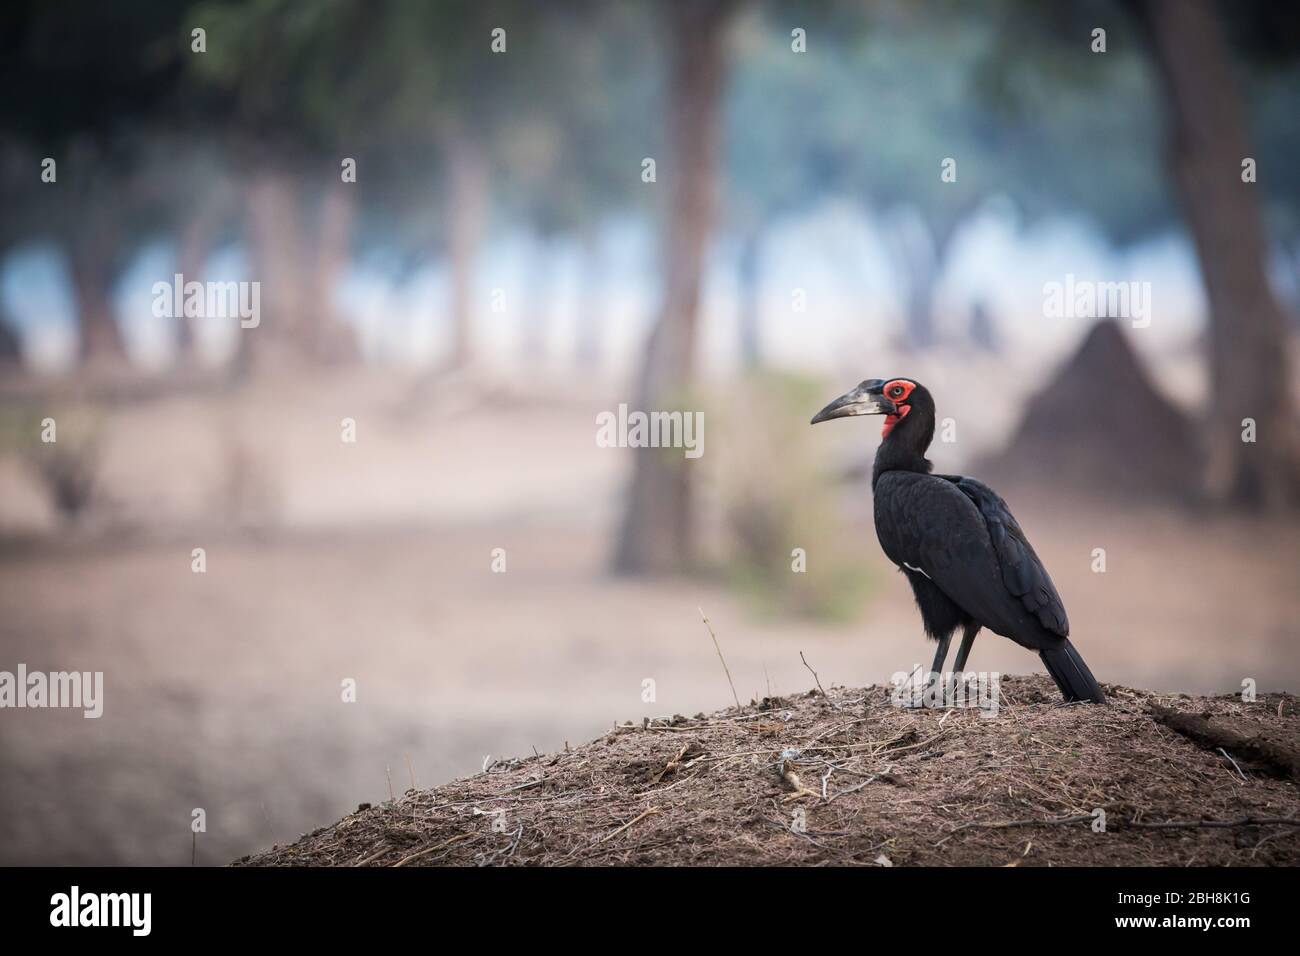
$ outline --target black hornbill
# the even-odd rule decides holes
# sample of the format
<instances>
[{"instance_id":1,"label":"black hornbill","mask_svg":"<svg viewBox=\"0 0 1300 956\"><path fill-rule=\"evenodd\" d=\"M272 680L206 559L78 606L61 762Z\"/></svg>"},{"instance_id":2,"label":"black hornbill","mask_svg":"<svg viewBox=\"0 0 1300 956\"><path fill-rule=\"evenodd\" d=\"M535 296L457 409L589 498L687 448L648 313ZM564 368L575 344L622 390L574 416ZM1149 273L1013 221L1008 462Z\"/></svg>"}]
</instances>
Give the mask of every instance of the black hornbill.
<instances>
[{"instance_id":1,"label":"black hornbill","mask_svg":"<svg viewBox=\"0 0 1300 956\"><path fill-rule=\"evenodd\" d=\"M951 636L959 626L964 631L954 670L962 673L975 636L983 626L1038 653L1066 700L1105 703L1105 695L1068 637L1069 621L1055 586L1004 501L985 485L969 477L931 474L932 464L924 457L935 432L935 405L928 389L911 379L868 380L826 406L811 419L812 424L843 417L885 414L881 443L875 457L872 478L876 532L883 551L908 577L928 635L939 642L931 677L942 675Z\"/></svg>"}]
</instances>

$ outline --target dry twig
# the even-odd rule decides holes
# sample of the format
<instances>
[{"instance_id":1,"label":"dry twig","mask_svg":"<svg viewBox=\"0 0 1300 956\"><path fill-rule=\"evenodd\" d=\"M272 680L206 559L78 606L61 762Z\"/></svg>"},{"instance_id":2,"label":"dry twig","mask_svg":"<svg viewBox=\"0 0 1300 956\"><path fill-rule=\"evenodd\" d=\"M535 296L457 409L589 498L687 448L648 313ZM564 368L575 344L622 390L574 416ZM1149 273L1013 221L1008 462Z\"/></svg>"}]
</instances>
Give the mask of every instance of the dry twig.
<instances>
[{"instance_id":1,"label":"dry twig","mask_svg":"<svg viewBox=\"0 0 1300 956\"><path fill-rule=\"evenodd\" d=\"M818 674L807 662L801 649L800 654L801 660L806 668L812 673L817 686L822 696L830 705L832 709L839 710L839 706L835 702L831 700L821 684Z\"/></svg>"},{"instance_id":2,"label":"dry twig","mask_svg":"<svg viewBox=\"0 0 1300 956\"><path fill-rule=\"evenodd\" d=\"M660 812L660 808L656 807L650 807L637 816L627 822L614 831L606 835L597 841L596 845L602 844L622 833L641 820L649 816Z\"/></svg>"},{"instance_id":3,"label":"dry twig","mask_svg":"<svg viewBox=\"0 0 1300 956\"><path fill-rule=\"evenodd\" d=\"M716 650L725 672L735 701L736 707L739 709L741 705L731 674L722 653L718 642L711 625L701 607L698 609L701 615L702 619L712 638L715 645Z\"/></svg>"}]
</instances>

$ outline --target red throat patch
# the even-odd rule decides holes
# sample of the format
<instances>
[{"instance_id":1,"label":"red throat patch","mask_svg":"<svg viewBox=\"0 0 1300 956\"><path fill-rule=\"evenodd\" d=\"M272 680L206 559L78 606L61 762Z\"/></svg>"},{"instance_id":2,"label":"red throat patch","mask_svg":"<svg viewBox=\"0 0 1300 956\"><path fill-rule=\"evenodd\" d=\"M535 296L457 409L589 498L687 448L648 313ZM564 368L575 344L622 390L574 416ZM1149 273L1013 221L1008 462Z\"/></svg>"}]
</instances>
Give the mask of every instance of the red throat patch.
<instances>
[{"instance_id":1,"label":"red throat patch","mask_svg":"<svg viewBox=\"0 0 1300 956\"><path fill-rule=\"evenodd\" d=\"M898 407L897 413L888 415L884 418L884 422L882 430L882 439L887 437L896 424L909 413L911 409L911 405L903 405Z\"/></svg>"}]
</instances>

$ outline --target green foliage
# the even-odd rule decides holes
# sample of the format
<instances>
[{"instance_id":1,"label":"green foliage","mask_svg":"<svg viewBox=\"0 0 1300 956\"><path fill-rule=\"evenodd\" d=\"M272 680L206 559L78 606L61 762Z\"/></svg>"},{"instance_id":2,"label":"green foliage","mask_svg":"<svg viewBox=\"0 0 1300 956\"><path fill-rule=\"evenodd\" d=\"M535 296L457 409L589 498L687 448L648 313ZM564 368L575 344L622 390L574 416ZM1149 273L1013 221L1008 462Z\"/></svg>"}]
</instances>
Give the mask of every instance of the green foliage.
<instances>
[{"instance_id":1,"label":"green foliage","mask_svg":"<svg viewBox=\"0 0 1300 956\"><path fill-rule=\"evenodd\" d=\"M359 160L359 246L425 257L441 236L442 143L451 136L472 139L490 169L494 209L545 234L586 231L627 210L654 213L664 194L639 182L642 157L664 158L663 99L667 57L662 8L645 0L545 4L530 0L137 0L88 4L74 0L19 0L0 9L0 249L42 237L70 246L94 223L111 232L116 267L159 231L177 232L199 182L216 179L205 165L246 171L264 158L249 146L280 153L307 183L336 182L340 155ZM1130 244L1176 226L1164 148L1161 97L1133 5L1113 0L1050 4L1029 0L872 0L749 3L728 39L731 60L724 129L728 225L742 235L759 234L772 220L831 196L852 196L874 211L916 210L939 246L989 196L1008 195L1026 221L1057 214L1086 216L1117 244ZM1296 102L1297 84L1296 5L1243 0L1218 6L1245 82L1260 180L1275 234L1293 244L1299 235ZM35 170L44 155L59 160L59 188L41 184ZM1107 53L1090 52L1090 31L1107 29ZM940 182L939 162L957 159L957 182ZM792 52L790 30L807 30L807 53ZM506 30L508 53L492 53L492 31ZM206 53L192 52L190 30L206 30Z\"/></svg>"},{"instance_id":2,"label":"green foliage","mask_svg":"<svg viewBox=\"0 0 1300 956\"><path fill-rule=\"evenodd\" d=\"M1079 213L1093 220L1116 242L1129 243L1169 227L1173 212L1163 182L1158 96L1131 23L1110 4L1093 0L1088 17L1058 10L1055 5L1011 2L972 5L943 0L915 0L857 8L856 17L832 6L834 29L814 12L797 21L776 9L759 28L750 23L736 68L728 115L729 168L736 222L742 227L826 195L852 195L873 209L915 208L936 238L947 237L990 196L1012 198L1026 221L1057 213ZM791 53L788 27L794 21L809 26L809 53ZM1089 28L1100 23L1111 27L1109 53L1090 53ZM955 182L940 181L940 162L949 156L958 162Z\"/></svg>"},{"instance_id":3,"label":"green foliage","mask_svg":"<svg viewBox=\"0 0 1300 956\"><path fill-rule=\"evenodd\" d=\"M839 621L852 619L879 585L882 572L866 557L869 551L845 523L840 510L841 494L826 466L815 454L808 418L825 394L816 381L790 373L757 372L728 390L724 404L707 414L721 423L709 448L723 459L720 480L721 507L728 549L722 565L727 578L761 612ZM806 571L794 572L794 549L802 549L806 557Z\"/></svg>"},{"instance_id":4,"label":"green foliage","mask_svg":"<svg viewBox=\"0 0 1300 956\"><path fill-rule=\"evenodd\" d=\"M401 0L323 0L305 4L290 0L251 0L245 3L207 0L194 7L195 19L208 30L208 53L194 59L197 74L229 90L236 105L234 118L253 130L312 144L352 143L394 135L413 143L469 129L485 130L508 119L544 68L547 53L531 42L546 20L544 7L521 0L488 4L462 0L415 4ZM492 53L492 31L506 30L507 54Z\"/></svg>"},{"instance_id":5,"label":"green foliage","mask_svg":"<svg viewBox=\"0 0 1300 956\"><path fill-rule=\"evenodd\" d=\"M595 7L585 16L549 20L528 40L551 65L539 74L496 140L503 183L498 200L530 221L543 235L592 227L596 220L649 201L653 193L640 181L640 163L645 156L662 156L663 52L656 41L661 28L648 5L631 2L608 2Z\"/></svg>"},{"instance_id":6,"label":"green foliage","mask_svg":"<svg viewBox=\"0 0 1300 956\"><path fill-rule=\"evenodd\" d=\"M112 267L117 268L135 249L135 241L157 227L160 216L156 197L133 181L147 155L145 130L162 119L173 130L187 113L176 90L187 48L182 28L184 5L166 0L148 0L119 4L88 4L62 0L0 5L0 182L0 250L31 240L53 240L69 247L90 230L88 222L130 238L114 242ZM57 160L57 186L40 181L41 162L46 156Z\"/></svg>"},{"instance_id":7,"label":"green foliage","mask_svg":"<svg viewBox=\"0 0 1300 956\"><path fill-rule=\"evenodd\" d=\"M1161 95L1151 71L1141 31L1123 5L1106 0L1089 0L1077 5L1039 4L1022 0L1002 0L989 45L976 67L976 94L1008 132L996 166L1007 183L1004 191L1016 200L1023 215L1030 220L1062 212L1086 217L1117 245L1129 245L1168 231L1177 221L1165 165ZM1106 53L1092 52L1091 30L1106 29Z\"/></svg>"},{"instance_id":8,"label":"green foliage","mask_svg":"<svg viewBox=\"0 0 1300 956\"><path fill-rule=\"evenodd\" d=\"M919 23L910 11L863 8L853 28L833 30L819 21L809 26L808 53L791 52L787 17L774 16L746 39L733 86L728 122L729 168L742 208L752 207L751 217L780 212L828 194L848 194L880 210L906 204L915 207L941 232L946 232L997 185L994 163L1000 132L973 96L974 71L990 41L990 29L977 17L960 13ZM948 156L959 159L959 176L954 183L939 182L940 161Z\"/></svg>"},{"instance_id":9,"label":"green foliage","mask_svg":"<svg viewBox=\"0 0 1300 956\"><path fill-rule=\"evenodd\" d=\"M1251 106L1255 121L1252 131L1259 169L1258 187L1263 191L1270 224L1274 234L1287 243L1300 244L1300 164L1295 160L1300 154L1300 125L1295 119L1300 97L1300 65L1293 65L1289 69L1273 71L1267 76L1256 76L1251 91Z\"/></svg>"},{"instance_id":10,"label":"green foliage","mask_svg":"<svg viewBox=\"0 0 1300 956\"><path fill-rule=\"evenodd\" d=\"M47 155L55 155L75 140L86 137L107 138L114 128L154 118L171 100L186 48L181 28L186 5L168 0L135 0L129 3L88 4L74 0L44 0L38 3L13 2L0 5L0 86L5 90L0 102L0 130L39 142Z\"/></svg>"}]
</instances>

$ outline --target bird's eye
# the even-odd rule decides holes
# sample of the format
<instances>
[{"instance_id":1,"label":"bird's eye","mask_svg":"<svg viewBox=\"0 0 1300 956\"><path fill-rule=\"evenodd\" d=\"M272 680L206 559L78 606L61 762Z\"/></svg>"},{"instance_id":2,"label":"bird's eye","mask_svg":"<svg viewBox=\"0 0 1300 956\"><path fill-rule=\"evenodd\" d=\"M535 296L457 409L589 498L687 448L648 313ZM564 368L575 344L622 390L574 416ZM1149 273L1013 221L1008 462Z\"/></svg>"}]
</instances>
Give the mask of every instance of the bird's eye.
<instances>
[{"instance_id":1,"label":"bird's eye","mask_svg":"<svg viewBox=\"0 0 1300 956\"><path fill-rule=\"evenodd\" d=\"M904 388L900 385L895 385L890 390L890 396L896 398L901 397L904 393Z\"/></svg>"}]
</instances>

